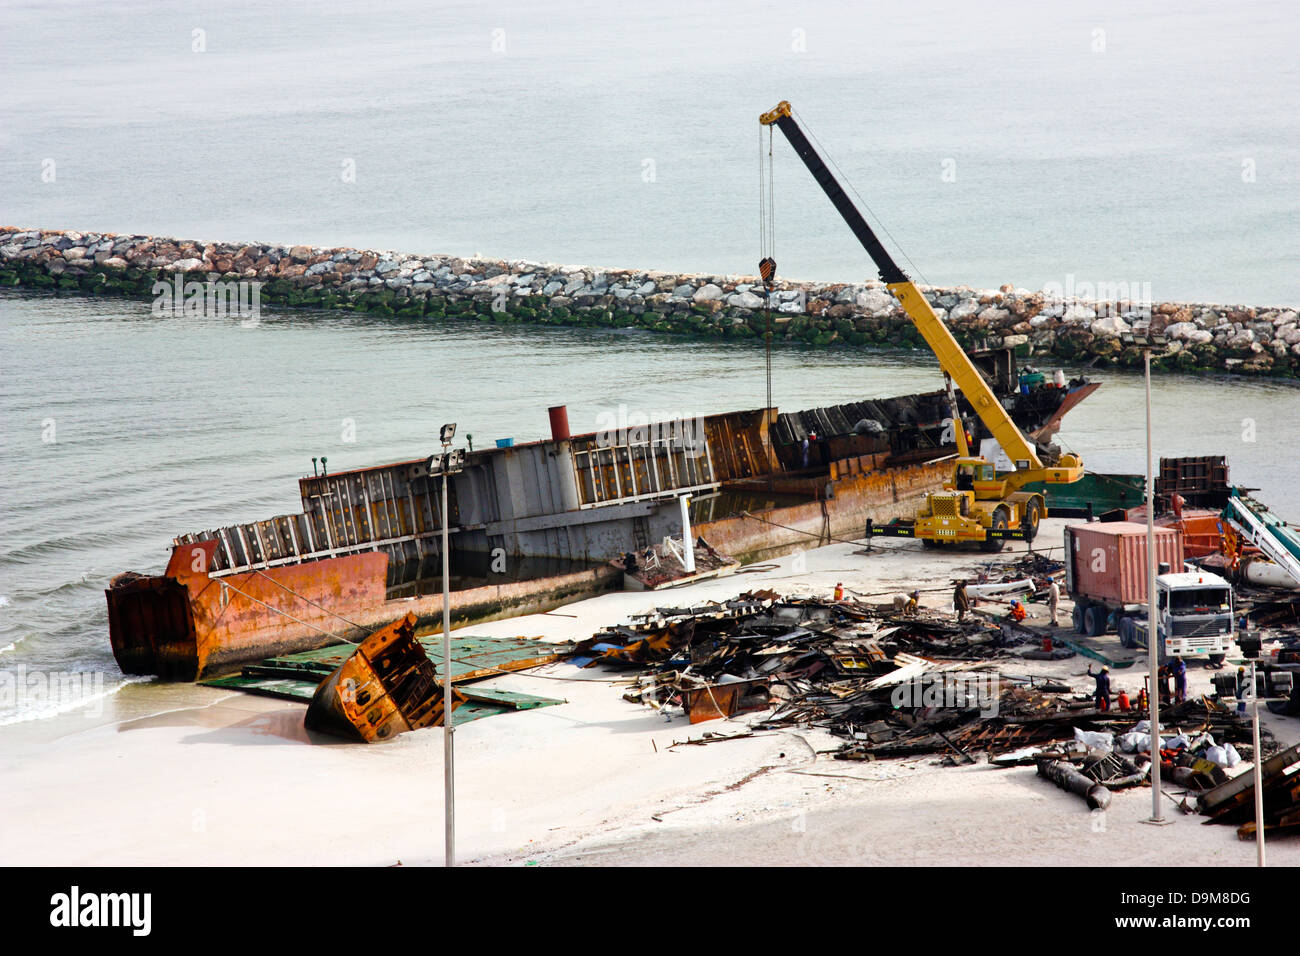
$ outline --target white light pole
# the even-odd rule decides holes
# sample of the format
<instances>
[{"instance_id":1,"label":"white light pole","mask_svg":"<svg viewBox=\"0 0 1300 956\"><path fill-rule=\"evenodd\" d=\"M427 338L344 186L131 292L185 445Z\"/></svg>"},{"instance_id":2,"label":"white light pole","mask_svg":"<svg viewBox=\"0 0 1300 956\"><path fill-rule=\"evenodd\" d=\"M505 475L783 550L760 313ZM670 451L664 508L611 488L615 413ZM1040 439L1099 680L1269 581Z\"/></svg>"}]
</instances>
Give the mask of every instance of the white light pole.
<instances>
[{"instance_id":1,"label":"white light pole","mask_svg":"<svg viewBox=\"0 0 1300 956\"><path fill-rule=\"evenodd\" d=\"M442 542L442 592L444 677L443 684L445 838L445 867L455 866L454 782L454 755L451 656L450 615L448 478L450 467L448 452L457 427L454 423L442 426L440 435L443 451L441 460L442 476L441 504Z\"/></svg>"},{"instance_id":2,"label":"white light pole","mask_svg":"<svg viewBox=\"0 0 1300 956\"><path fill-rule=\"evenodd\" d=\"M1153 799L1152 815L1148 823L1162 825L1168 822L1163 818L1159 720L1159 662L1160 640L1157 613L1155 538L1154 531L1154 487L1150 364L1151 354L1149 340L1143 348L1146 412L1146 478L1148 613L1147 631L1149 672L1151 689L1149 700L1151 775Z\"/></svg>"},{"instance_id":3,"label":"white light pole","mask_svg":"<svg viewBox=\"0 0 1300 956\"><path fill-rule=\"evenodd\" d=\"M1253 730L1255 803L1257 858L1257 865L1261 868L1266 867L1265 846L1262 768L1263 758L1260 739L1259 701L1260 696L1256 682L1256 663L1253 657L1251 661L1250 690L1253 701Z\"/></svg>"}]
</instances>

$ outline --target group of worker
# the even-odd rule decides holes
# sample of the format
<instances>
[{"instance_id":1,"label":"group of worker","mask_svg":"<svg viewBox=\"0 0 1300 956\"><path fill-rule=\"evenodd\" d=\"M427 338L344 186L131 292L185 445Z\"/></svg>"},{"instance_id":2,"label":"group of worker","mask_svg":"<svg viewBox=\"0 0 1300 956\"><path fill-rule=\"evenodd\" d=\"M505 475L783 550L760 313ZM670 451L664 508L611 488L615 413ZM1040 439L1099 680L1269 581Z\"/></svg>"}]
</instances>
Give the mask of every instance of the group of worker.
<instances>
[{"instance_id":1,"label":"group of worker","mask_svg":"<svg viewBox=\"0 0 1300 956\"><path fill-rule=\"evenodd\" d=\"M967 591L968 581L961 578L954 588L952 604L959 623L963 622L966 615L971 610L971 600ZM1047 602L1050 613L1050 623L1053 628L1058 626L1058 609L1060 597L1060 587L1054 578L1048 578L1047 593ZM1010 601L1007 619L1016 622L1023 622L1027 616L1027 610L1023 602L1018 598L1014 598Z\"/></svg>"},{"instance_id":2,"label":"group of worker","mask_svg":"<svg viewBox=\"0 0 1300 956\"><path fill-rule=\"evenodd\" d=\"M1174 703L1181 703L1187 699L1187 670L1185 661L1180 657L1175 657L1168 663L1160 667L1159 674L1162 681L1172 680L1174 685L1172 695ZM1108 666L1103 666L1095 674L1090 663L1086 674L1095 680L1094 700L1098 711L1109 711L1112 706L1112 694ZM1118 694L1119 710L1126 712L1130 709L1130 701L1127 693L1121 690ZM1137 706L1137 710L1145 710L1149 701L1145 686L1140 692Z\"/></svg>"}]
</instances>

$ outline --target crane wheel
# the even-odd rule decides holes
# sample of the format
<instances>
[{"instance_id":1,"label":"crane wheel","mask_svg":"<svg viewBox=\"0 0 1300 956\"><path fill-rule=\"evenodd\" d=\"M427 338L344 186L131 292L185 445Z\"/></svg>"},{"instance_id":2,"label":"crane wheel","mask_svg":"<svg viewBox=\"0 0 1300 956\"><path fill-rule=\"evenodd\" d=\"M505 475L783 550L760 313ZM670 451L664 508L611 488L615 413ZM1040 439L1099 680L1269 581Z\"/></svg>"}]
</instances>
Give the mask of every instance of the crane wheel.
<instances>
[{"instance_id":1,"label":"crane wheel","mask_svg":"<svg viewBox=\"0 0 1300 956\"><path fill-rule=\"evenodd\" d=\"M1029 501L1022 518L1021 527L1025 532L1027 541L1033 541L1038 532L1041 519L1041 508L1037 499Z\"/></svg>"},{"instance_id":2,"label":"crane wheel","mask_svg":"<svg viewBox=\"0 0 1300 956\"><path fill-rule=\"evenodd\" d=\"M1008 513L1005 508L999 507L994 512L991 522L991 528L997 530L1005 530L1008 526ZM1004 545L1004 540L1000 538L986 538L981 545L982 550L991 553L1001 552Z\"/></svg>"}]
</instances>

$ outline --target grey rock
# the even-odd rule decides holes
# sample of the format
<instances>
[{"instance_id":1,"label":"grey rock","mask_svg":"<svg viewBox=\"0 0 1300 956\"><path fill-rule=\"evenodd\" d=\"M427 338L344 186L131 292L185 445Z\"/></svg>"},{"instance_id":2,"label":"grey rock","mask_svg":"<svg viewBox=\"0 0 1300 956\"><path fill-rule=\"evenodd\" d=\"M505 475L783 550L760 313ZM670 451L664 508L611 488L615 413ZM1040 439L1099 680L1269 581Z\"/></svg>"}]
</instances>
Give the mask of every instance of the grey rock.
<instances>
[{"instance_id":1,"label":"grey rock","mask_svg":"<svg viewBox=\"0 0 1300 956\"><path fill-rule=\"evenodd\" d=\"M979 304L977 300L973 299L963 299L950 309L949 314L949 318L954 321L961 320L976 314L979 310Z\"/></svg>"},{"instance_id":2,"label":"grey rock","mask_svg":"<svg viewBox=\"0 0 1300 956\"><path fill-rule=\"evenodd\" d=\"M1097 319L1090 324L1090 330L1094 336L1105 338L1112 338L1130 332L1133 328L1119 316L1111 316Z\"/></svg>"},{"instance_id":3,"label":"grey rock","mask_svg":"<svg viewBox=\"0 0 1300 956\"><path fill-rule=\"evenodd\" d=\"M747 309L754 309L760 307L763 303L763 299L751 292L735 293L727 298L727 304L731 306Z\"/></svg>"}]
</instances>

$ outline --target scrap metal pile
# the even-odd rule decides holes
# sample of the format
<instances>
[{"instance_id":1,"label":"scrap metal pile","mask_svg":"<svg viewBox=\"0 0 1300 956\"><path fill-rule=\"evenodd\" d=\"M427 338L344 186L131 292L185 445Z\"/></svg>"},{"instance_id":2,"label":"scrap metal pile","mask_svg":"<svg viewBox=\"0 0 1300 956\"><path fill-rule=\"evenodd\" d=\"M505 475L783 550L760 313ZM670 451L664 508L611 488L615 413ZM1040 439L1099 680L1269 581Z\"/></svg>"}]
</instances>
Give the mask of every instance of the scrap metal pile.
<instances>
[{"instance_id":1,"label":"scrap metal pile","mask_svg":"<svg viewBox=\"0 0 1300 956\"><path fill-rule=\"evenodd\" d=\"M1265 832L1300 833L1300 744L1276 753L1262 764L1260 770L1263 794L1263 821ZM1210 817L1205 823L1238 824L1238 836L1243 839L1254 837L1256 831L1255 814L1255 785L1253 773L1242 774L1199 796L1197 802L1198 809Z\"/></svg>"},{"instance_id":2,"label":"scrap metal pile","mask_svg":"<svg viewBox=\"0 0 1300 956\"><path fill-rule=\"evenodd\" d=\"M1067 707L1043 691L1068 691L1065 685L1046 683L989 690L1007 684L985 662L1005 656L1019 639L1006 639L1001 628L979 619L961 623L925 612L897 612L894 604L873 604L863 600L782 599L769 590L743 594L733 600L687 608L659 608L628 625L607 628L575 646L572 659L581 666L608 665L641 670L626 698L656 707L680 705L694 722L754 711L770 711L761 726L816 725L853 742L854 747L872 746L895 755L944 750L943 733L950 725L976 734L980 711L994 708L1026 718L1029 729L1006 732L1016 744L1034 739L1033 725L1047 707L1071 716L1089 701Z\"/></svg>"},{"instance_id":3,"label":"scrap metal pile","mask_svg":"<svg viewBox=\"0 0 1300 956\"><path fill-rule=\"evenodd\" d=\"M624 698L660 709L679 705L693 723L754 712L753 730L814 726L844 739L834 758L867 760L939 754L949 764L973 763L982 752L997 766L1037 765L1041 775L1099 807L1108 804L1110 790L1147 783L1150 739L1140 713L1132 709L1099 711L1093 699L1056 680L1000 673L994 661L1013 662L1004 630L981 620L957 623L922 610L911 614L861 600L784 599L769 590L690 608L659 608L628 625L607 628L576 646L571 659L580 666L607 665L638 670ZM1165 707L1160 754L1166 778L1194 792L1209 790L1228 779L1224 769L1250 757L1250 724L1229 706L1211 697L1198 697Z\"/></svg>"}]
</instances>

